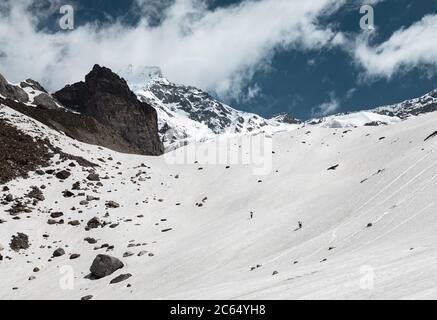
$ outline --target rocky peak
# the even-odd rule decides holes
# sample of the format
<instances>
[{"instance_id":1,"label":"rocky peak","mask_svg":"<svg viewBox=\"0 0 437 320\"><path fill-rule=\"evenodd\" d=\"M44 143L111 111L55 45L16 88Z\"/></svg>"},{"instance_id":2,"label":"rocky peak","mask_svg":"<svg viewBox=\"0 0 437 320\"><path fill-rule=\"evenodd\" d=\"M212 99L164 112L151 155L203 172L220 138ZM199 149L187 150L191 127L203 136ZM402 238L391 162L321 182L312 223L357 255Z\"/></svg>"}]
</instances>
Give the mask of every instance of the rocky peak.
<instances>
[{"instance_id":1,"label":"rocky peak","mask_svg":"<svg viewBox=\"0 0 437 320\"><path fill-rule=\"evenodd\" d=\"M157 116L155 109L146 103L138 100L135 94L131 92L125 80L120 77L107 68L95 65L90 73L86 75L85 81L80 82L67 86L53 95L66 107L82 114L93 118L102 124L111 128L126 141L137 148L139 153L149 155L159 155L163 153L163 147L158 135Z\"/></svg>"}]
</instances>

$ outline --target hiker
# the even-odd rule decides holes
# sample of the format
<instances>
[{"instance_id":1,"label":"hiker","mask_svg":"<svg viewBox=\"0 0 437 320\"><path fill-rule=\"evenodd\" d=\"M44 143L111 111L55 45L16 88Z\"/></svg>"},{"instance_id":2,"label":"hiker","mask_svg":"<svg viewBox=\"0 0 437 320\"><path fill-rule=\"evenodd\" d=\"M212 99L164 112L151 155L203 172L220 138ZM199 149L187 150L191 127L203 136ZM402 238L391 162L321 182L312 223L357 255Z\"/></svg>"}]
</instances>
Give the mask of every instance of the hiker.
<instances>
[{"instance_id":1,"label":"hiker","mask_svg":"<svg viewBox=\"0 0 437 320\"><path fill-rule=\"evenodd\" d=\"M250 219L253 219L253 212L251 210L250 215Z\"/></svg>"},{"instance_id":2,"label":"hiker","mask_svg":"<svg viewBox=\"0 0 437 320\"><path fill-rule=\"evenodd\" d=\"M298 229L301 229L303 225L301 221L298 221Z\"/></svg>"}]
</instances>

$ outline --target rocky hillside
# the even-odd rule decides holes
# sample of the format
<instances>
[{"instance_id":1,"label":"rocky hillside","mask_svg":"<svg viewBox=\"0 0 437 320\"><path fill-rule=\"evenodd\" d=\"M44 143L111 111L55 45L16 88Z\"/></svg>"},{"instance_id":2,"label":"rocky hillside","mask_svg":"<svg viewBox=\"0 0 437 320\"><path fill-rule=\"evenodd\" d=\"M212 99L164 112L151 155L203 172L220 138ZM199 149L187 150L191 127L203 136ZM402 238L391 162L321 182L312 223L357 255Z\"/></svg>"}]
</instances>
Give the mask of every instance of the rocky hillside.
<instances>
[{"instance_id":1,"label":"rocky hillside","mask_svg":"<svg viewBox=\"0 0 437 320\"><path fill-rule=\"evenodd\" d=\"M91 117L100 123L113 129L114 132L130 144L138 149L140 154L158 155L163 153L163 147L159 139L157 123L157 113L151 106L144 102L140 102L135 95L130 90L127 84L124 80L107 68L95 65L91 72L85 77L85 81L70 85L55 93L54 96L66 107L83 115Z\"/></svg>"},{"instance_id":2,"label":"rocky hillside","mask_svg":"<svg viewBox=\"0 0 437 320\"><path fill-rule=\"evenodd\" d=\"M52 95L48 93L38 82L29 79L17 85L12 84L0 76L0 102L61 132L80 141L92 144L104 146L120 152L153 155L160 155L163 151L163 146L159 139L158 134L156 113L154 109L145 103L139 101L129 89L125 81L106 68L95 66L91 72L87 75L85 81L67 87Z\"/></svg>"}]
</instances>

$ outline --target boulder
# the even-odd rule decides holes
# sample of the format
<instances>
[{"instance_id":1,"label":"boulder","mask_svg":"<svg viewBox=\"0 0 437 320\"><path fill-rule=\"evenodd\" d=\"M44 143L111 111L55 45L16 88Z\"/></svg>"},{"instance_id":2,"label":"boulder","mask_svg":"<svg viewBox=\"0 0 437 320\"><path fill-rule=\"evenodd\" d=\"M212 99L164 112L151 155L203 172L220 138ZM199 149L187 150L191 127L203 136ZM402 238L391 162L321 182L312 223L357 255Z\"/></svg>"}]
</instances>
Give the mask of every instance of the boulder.
<instances>
[{"instance_id":1,"label":"boulder","mask_svg":"<svg viewBox=\"0 0 437 320\"><path fill-rule=\"evenodd\" d=\"M113 201L110 201L106 202L106 207L109 208L119 208L120 206L117 202Z\"/></svg>"},{"instance_id":2,"label":"boulder","mask_svg":"<svg viewBox=\"0 0 437 320\"><path fill-rule=\"evenodd\" d=\"M39 107L39 108L50 109L57 109L58 107L53 97L46 93L41 93L34 98L33 103L35 105Z\"/></svg>"},{"instance_id":3,"label":"boulder","mask_svg":"<svg viewBox=\"0 0 437 320\"><path fill-rule=\"evenodd\" d=\"M60 248L56 249L53 253L53 257L59 257L65 254L65 250L63 248Z\"/></svg>"},{"instance_id":4,"label":"boulder","mask_svg":"<svg viewBox=\"0 0 437 320\"><path fill-rule=\"evenodd\" d=\"M94 173L90 173L87 177L87 180L92 181L100 181L100 178L98 174L93 172Z\"/></svg>"},{"instance_id":5,"label":"boulder","mask_svg":"<svg viewBox=\"0 0 437 320\"><path fill-rule=\"evenodd\" d=\"M129 274L121 274L110 281L110 284L114 284L124 281L128 279L133 275Z\"/></svg>"},{"instance_id":6,"label":"boulder","mask_svg":"<svg viewBox=\"0 0 437 320\"><path fill-rule=\"evenodd\" d=\"M87 227L90 229L97 228L102 225L101 221L96 217L94 217L87 222Z\"/></svg>"},{"instance_id":7,"label":"boulder","mask_svg":"<svg viewBox=\"0 0 437 320\"><path fill-rule=\"evenodd\" d=\"M64 215L63 214L62 212L54 212L50 214L50 217L55 219L60 217Z\"/></svg>"},{"instance_id":8,"label":"boulder","mask_svg":"<svg viewBox=\"0 0 437 320\"><path fill-rule=\"evenodd\" d=\"M56 173L56 177L61 180L64 180L70 177L71 173L70 172L66 170L61 170L63 171L60 171Z\"/></svg>"},{"instance_id":9,"label":"boulder","mask_svg":"<svg viewBox=\"0 0 437 320\"><path fill-rule=\"evenodd\" d=\"M20 250L25 250L29 248L29 239L27 235L23 233L17 233L17 235L13 235L11 240L10 247L13 250L17 252Z\"/></svg>"},{"instance_id":10,"label":"boulder","mask_svg":"<svg viewBox=\"0 0 437 320\"><path fill-rule=\"evenodd\" d=\"M77 254L75 253L70 255L70 260L72 260L76 259L80 257L80 254Z\"/></svg>"},{"instance_id":11,"label":"boulder","mask_svg":"<svg viewBox=\"0 0 437 320\"><path fill-rule=\"evenodd\" d=\"M118 259L114 257L107 255L100 254L98 255L97 255L92 264L90 268L91 275L96 278L99 279L107 276L124 267L124 264Z\"/></svg>"}]
</instances>

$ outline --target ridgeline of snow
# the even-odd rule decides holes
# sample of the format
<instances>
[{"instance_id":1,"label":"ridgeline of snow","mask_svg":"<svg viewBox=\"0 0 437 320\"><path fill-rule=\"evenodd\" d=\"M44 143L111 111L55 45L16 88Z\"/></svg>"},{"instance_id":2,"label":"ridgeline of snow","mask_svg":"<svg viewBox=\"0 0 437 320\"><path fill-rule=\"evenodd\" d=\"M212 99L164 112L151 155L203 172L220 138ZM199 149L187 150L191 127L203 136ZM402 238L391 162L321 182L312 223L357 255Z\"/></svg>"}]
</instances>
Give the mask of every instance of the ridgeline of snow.
<instances>
[{"instance_id":1,"label":"ridgeline of snow","mask_svg":"<svg viewBox=\"0 0 437 320\"><path fill-rule=\"evenodd\" d=\"M344 114L329 116L321 119L315 120L311 123L317 124L323 127L330 128L345 128L363 126L369 126L386 125L396 123L401 121L401 119L397 117L394 117L378 114L374 112L364 112L357 112L348 114Z\"/></svg>"},{"instance_id":2,"label":"ridgeline of snow","mask_svg":"<svg viewBox=\"0 0 437 320\"><path fill-rule=\"evenodd\" d=\"M371 111L381 114L391 116L395 116L404 119L421 114L433 112L437 110L437 89L436 89L418 98L409 100L397 104L386 106L379 107L372 110Z\"/></svg>"},{"instance_id":3,"label":"ridgeline of snow","mask_svg":"<svg viewBox=\"0 0 437 320\"><path fill-rule=\"evenodd\" d=\"M344 128L356 126L361 126L365 125L370 126L385 125L399 122L410 117L433 112L437 110L437 89L436 89L418 98L407 100L396 104L368 109L369 110L345 114L338 114L323 118L310 120L309 123L314 124L318 124L324 127L338 128L342 127Z\"/></svg>"},{"instance_id":4,"label":"ridgeline of snow","mask_svg":"<svg viewBox=\"0 0 437 320\"><path fill-rule=\"evenodd\" d=\"M193 161L182 165L169 164L169 157L181 160L190 156L193 148L184 147L159 157L129 155L78 142L6 107L0 107L0 115L28 134L45 137L68 153L82 157L99 165L96 171L102 178L100 184L86 179L89 169L55 158L49 169L69 169L72 175L63 181L50 174L30 173L29 179L17 179L7 184L9 191L0 193L3 200L8 193L15 198L26 195L32 186L43 186L44 200L30 206L31 212L18 214L18 221L6 211L11 205L3 203L0 209L0 255L0 299L77 299L89 295L94 299L260 299L437 299L435 260L437 255L436 183L437 175L437 139L423 140L436 130L437 113L422 115L388 126L351 127L346 133L341 129L313 126L275 134L273 138L273 152L265 155L272 163L272 171L266 176L254 176L253 165L203 164L205 154L225 152L211 140L198 144L200 149ZM96 255L101 253L120 258L125 266L110 276L97 280L88 279L89 269ZM16 252L9 249L11 237L21 231L29 236L30 248ZM108 225L86 231L86 223L95 216ZM64 223L47 224L52 212L62 212ZM122 274L131 274L130 279L111 285L110 280ZM56 248L64 248L65 254L59 257L51 257ZM229 143L239 148L240 137L229 137ZM120 208L107 208L106 203L111 200L119 202ZM72 184L81 181L81 190L72 190ZM65 198L61 193L68 189L75 195ZM94 245L83 240L88 236L97 240ZM84 204L87 195L99 198ZM303 229L296 230L298 220L303 221ZM81 254L77 259L70 259L71 254ZM79 226L67 224L75 219Z\"/></svg>"}]
</instances>

